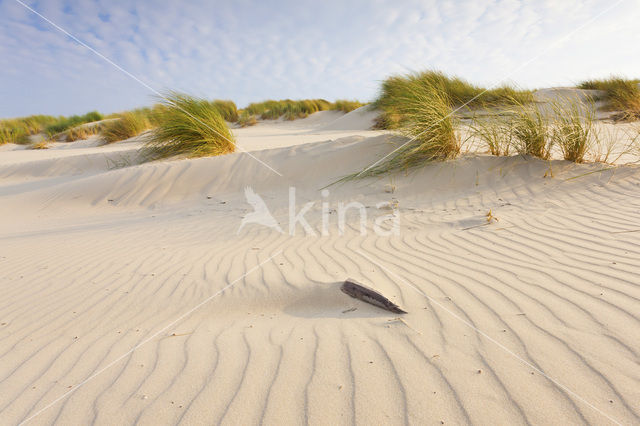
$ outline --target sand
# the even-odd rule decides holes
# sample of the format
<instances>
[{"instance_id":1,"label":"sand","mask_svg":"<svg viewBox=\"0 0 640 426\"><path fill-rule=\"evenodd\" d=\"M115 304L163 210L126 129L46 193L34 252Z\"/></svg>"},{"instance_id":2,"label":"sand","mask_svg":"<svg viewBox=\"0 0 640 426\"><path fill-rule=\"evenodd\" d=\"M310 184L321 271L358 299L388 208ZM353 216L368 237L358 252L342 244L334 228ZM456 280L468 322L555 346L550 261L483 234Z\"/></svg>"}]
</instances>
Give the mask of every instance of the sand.
<instances>
[{"instance_id":1,"label":"sand","mask_svg":"<svg viewBox=\"0 0 640 426\"><path fill-rule=\"evenodd\" d=\"M55 144L49 150L33 151L11 146L0 147L0 424L63 424L468 424L631 424L640 422L640 167L632 165L577 164L471 153L451 162L430 165L414 173L331 186L326 197L319 191L326 185L373 162L393 148L389 133L368 131L372 117L361 110L347 115L326 111L295 122L270 122L235 131L242 152L220 157L136 165L137 139L101 148L95 140ZM349 276L371 286L409 312L401 317L347 296L338 287ZM247 185L260 195L284 232L250 222L238 233L242 219L254 211L244 198ZM315 235L306 235L301 225L290 236L288 215L289 187L296 187L296 213L308 202L315 202L305 215ZM340 233L336 211L340 202L360 202L369 213L362 236L359 218L353 209ZM376 234L374 219L394 213L400 221L399 234L391 232L392 217L382 226L390 235ZM322 200L329 205L328 235L322 235ZM395 212L376 207L382 202L398 203ZM280 177L251 157L255 156L281 173ZM489 210L498 221L487 222Z\"/></svg>"}]
</instances>

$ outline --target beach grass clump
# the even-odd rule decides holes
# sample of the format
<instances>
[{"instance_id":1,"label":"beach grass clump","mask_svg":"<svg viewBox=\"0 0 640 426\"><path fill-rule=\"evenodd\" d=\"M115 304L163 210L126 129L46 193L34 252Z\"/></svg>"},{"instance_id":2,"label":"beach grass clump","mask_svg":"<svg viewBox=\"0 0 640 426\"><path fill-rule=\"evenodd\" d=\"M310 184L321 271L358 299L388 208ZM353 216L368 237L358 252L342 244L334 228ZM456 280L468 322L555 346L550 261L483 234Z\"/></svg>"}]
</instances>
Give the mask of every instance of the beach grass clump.
<instances>
[{"instance_id":1,"label":"beach grass clump","mask_svg":"<svg viewBox=\"0 0 640 426\"><path fill-rule=\"evenodd\" d=\"M613 111L621 111L617 119L622 120L631 121L640 119L640 79L628 79L615 76L605 79L600 79L584 81L578 87L582 89L601 90L605 92L604 98L607 102L606 109Z\"/></svg>"},{"instance_id":2,"label":"beach grass clump","mask_svg":"<svg viewBox=\"0 0 640 426\"><path fill-rule=\"evenodd\" d=\"M7 143L26 144L31 142L29 136L34 135L39 133L47 126L57 122L60 118L44 115L32 115L32 116L17 118L0 120L0 145Z\"/></svg>"},{"instance_id":3,"label":"beach grass clump","mask_svg":"<svg viewBox=\"0 0 640 426\"><path fill-rule=\"evenodd\" d=\"M511 111L512 119L510 122L514 145L518 153L522 155L530 155L546 160L550 158L553 140L551 136L549 119L545 115L536 105L526 105L518 104Z\"/></svg>"},{"instance_id":4,"label":"beach grass clump","mask_svg":"<svg viewBox=\"0 0 640 426\"><path fill-rule=\"evenodd\" d=\"M562 98L552 103L550 108L545 109L531 104L525 105L515 103L513 107L503 110L498 114L480 114L474 118L470 128L472 137L485 144L492 155L509 155L513 148L520 154L530 155L543 159L550 159L553 146L558 146L565 160L580 163L584 161L592 146L598 139L595 122L595 107L592 101L587 103L571 98Z\"/></svg>"},{"instance_id":5,"label":"beach grass clump","mask_svg":"<svg viewBox=\"0 0 640 426\"><path fill-rule=\"evenodd\" d=\"M460 152L461 145L456 131L457 119L453 113L453 105L447 94L439 88L419 80L413 80L404 86L403 91L395 94L394 100L394 110L403 117L402 125L397 132L410 139L402 144L379 162L358 173L348 176L341 180L348 180L358 177L377 176L400 170L408 170L433 161L442 161L455 158Z\"/></svg>"},{"instance_id":6,"label":"beach grass clump","mask_svg":"<svg viewBox=\"0 0 640 426\"><path fill-rule=\"evenodd\" d=\"M366 105L356 100L336 100L331 107L331 110L335 110L340 111L347 113Z\"/></svg>"},{"instance_id":7,"label":"beach grass clump","mask_svg":"<svg viewBox=\"0 0 640 426\"><path fill-rule=\"evenodd\" d=\"M470 127L471 135L487 146L490 153L497 156L508 156L513 146L514 136L512 122L512 117L507 115L502 114L500 115L491 115L475 116Z\"/></svg>"},{"instance_id":8,"label":"beach grass clump","mask_svg":"<svg viewBox=\"0 0 640 426\"><path fill-rule=\"evenodd\" d=\"M277 119L283 117L287 120L291 120L299 118L304 118L313 113L331 109L332 104L324 99L317 99L295 100L286 99L284 100L269 100L250 104L241 112L250 115L258 116L262 119L267 120Z\"/></svg>"},{"instance_id":9,"label":"beach grass clump","mask_svg":"<svg viewBox=\"0 0 640 426\"><path fill-rule=\"evenodd\" d=\"M235 148L235 143L232 135L218 108L208 101L177 92L171 92L161 98L162 109L160 109L156 118L158 125L150 133L142 153L150 160L179 156L194 157L220 155L233 152Z\"/></svg>"},{"instance_id":10,"label":"beach grass clump","mask_svg":"<svg viewBox=\"0 0 640 426\"><path fill-rule=\"evenodd\" d=\"M405 118L398 110L397 105L398 99L404 99L408 91L412 91L415 85L431 87L445 94L454 108L474 108L504 105L524 104L534 101L531 91L519 90L509 86L505 86L489 89L474 85L458 77L451 77L439 71L425 71L418 73L414 73L398 76L392 76L383 81L379 96L373 104L375 108L379 109L383 112L376 124L376 128L392 129L402 127Z\"/></svg>"},{"instance_id":11,"label":"beach grass clump","mask_svg":"<svg viewBox=\"0 0 640 426\"><path fill-rule=\"evenodd\" d=\"M145 111L134 110L132 111L121 113L119 117L103 124L100 133L107 144L128 139L136 136L151 128L152 125L149 119L149 114Z\"/></svg>"},{"instance_id":12,"label":"beach grass clump","mask_svg":"<svg viewBox=\"0 0 640 426\"><path fill-rule=\"evenodd\" d=\"M48 149L49 147L49 142L51 141L45 140L43 141L37 142L30 145L29 148L29 149L36 150Z\"/></svg>"},{"instance_id":13,"label":"beach grass clump","mask_svg":"<svg viewBox=\"0 0 640 426\"><path fill-rule=\"evenodd\" d=\"M230 122L237 122L239 117L238 109L236 105L233 101L229 100L214 100L210 102L212 106L216 108L225 121Z\"/></svg>"},{"instance_id":14,"label":"beach grass clump","mask_svg":"<svg viewBox=\"0 0 640 426\"><path fill-rule=\"evenodd\" d=\"M593 103L584 104L574 100L565 99L560 100L553 104L554 117L552 127L552 135L554 143L559 146L565 160L580 163L584 162L585 157L597 136L595 126L595 116Z\"/></svg>"},{"instance_id":15,"label":"beach grass clump","mask_svg":"<svg viewBox=\"0 0 640 426\"><path fill-rule=\"evenodd\" d=\"M87 124L74 127L66 131L66 141L69 142L88 139L91 136L99 134L103 128L102 124L97 123L97 124Z\"/></svg>"},{"instance_id":16,"label":"beach grass clump","mask_svg":"<svg viewBox=\"0 0 640 426\"><path fill-rule=\"evenodd\" d=\"M22 124L0 122L0 145L9 143L20 144L24 144L29 142L29 133L27 129Z\"/></svg>"},{"instance_id":17,"label":"beach grass clump","mask_svg":"<svg viewBox=\"0 0 640 426\"><path fill-rule=\"evenodd\" d=\"M241 127L247 127L252 126L257 124L257 120L255 115L248 113L244 111L239 115L237 123Z\"/></svg>"},{"instance_id":18,"label":"beach grass clump","mask_svg":"<svg viewBox=\"0 0 640 426\"><path fill-rule=\"evenodd\" d=\"M103 115L96 111L92 111L83 115L75 115L68 117L62 117L54 123L47 126L44 130L47 135L52 136L63 132L73 127L83 124L103 120Z\"/></svg>"}]
</instances>

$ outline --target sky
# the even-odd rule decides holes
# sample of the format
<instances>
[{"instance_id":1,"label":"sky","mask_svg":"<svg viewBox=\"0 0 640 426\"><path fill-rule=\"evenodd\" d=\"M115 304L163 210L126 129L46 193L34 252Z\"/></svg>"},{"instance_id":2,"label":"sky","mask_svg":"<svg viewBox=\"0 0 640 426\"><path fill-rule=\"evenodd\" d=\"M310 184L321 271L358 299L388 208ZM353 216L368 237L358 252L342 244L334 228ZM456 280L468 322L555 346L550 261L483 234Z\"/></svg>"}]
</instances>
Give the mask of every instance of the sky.
<instances>
[{"instance_id":1,"label":"sky","mask_svg":"<svg viewBox=\"0 0 640 426\"><path fill-rule=\"evenodd\" d=\"M136 1L104 0L0 0L0 117L14 117L35 114L70 115L95 110L110 113L155 103L154 93L175 90L210 99L231 99L241 106L266 99L307 98L374 100L381 81L391 75L434 68L488 87L507 82L525 88L573 85L585 79L616 75L640 77L640 0L422 0L326 0L318 1L172 0ZM25 4L111 61L111 64L20 4Z\"/></svg>"}]
</instances>

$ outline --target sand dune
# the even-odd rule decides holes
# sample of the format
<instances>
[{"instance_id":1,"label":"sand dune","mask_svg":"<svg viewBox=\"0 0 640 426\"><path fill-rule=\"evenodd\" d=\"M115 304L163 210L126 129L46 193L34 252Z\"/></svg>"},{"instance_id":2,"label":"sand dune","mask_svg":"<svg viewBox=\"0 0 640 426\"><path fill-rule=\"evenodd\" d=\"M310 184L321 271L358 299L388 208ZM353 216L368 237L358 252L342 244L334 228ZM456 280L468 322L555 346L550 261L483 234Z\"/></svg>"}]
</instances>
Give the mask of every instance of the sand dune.
<instances>
[{"instance_id":1,"label":"sand dune","mask_svg":"<svg viewBox=\"0 0 640 426\"><path fill-rule=\"evenodd\" d=\"M0 423L121 424L456 424L479 423L512 424L632 424L640 422L640 167L631 165L620 167L469 154L450 162L430 165L415 173L330 187L326 198L319 190L345 174L359 170L391 150L393 135L365 130L368 116L357 110L345 116L321 113L299 122L266 123L236 131L239 145L284 175L280 177L243 152L215 158L159 162L116 168L105 165L103 156L134 155L136 142L110 147L73 146L45 151L5 151L0 153L0 363ZM409 312L401 318L339 292L339 283L350 276L374 287ZM356 212L347 215L345 232L340 234L335 213L330 216L329 236L321 236L323 199L332 211L342 202L359 201L367 209L366 235L360 235ZM243 195L248 185L263 199L286 233L250 223L237 233L241 220L253 211ZM305 216L316 235L309 237L299 225L294 236L288 233L288 187L295 186L298 212L306 202L315 202ZM393 198L398 201L399 235L382 236L373 232L373 219L391 213L376 206ZM488 225L486 215L490 211L499 220Z\"/></svg>"}]
</instances>

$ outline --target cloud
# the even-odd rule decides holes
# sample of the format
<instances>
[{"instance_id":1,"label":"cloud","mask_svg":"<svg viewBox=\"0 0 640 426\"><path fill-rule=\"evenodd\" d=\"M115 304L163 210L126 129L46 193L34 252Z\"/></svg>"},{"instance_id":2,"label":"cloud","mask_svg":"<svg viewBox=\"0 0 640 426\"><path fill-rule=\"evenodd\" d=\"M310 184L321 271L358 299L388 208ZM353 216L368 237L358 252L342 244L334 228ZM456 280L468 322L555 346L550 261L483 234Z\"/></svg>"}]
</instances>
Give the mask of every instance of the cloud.
<instances>
[{"instance_id":1,"label":"cloud","mask_svg":"<svg viewBox=\"0 0 640 426\"><path fill-rule=\"evenodd\" d=\"M96 0L55 0L31 3L36 10L158 90L172 88L211 98L229 98L241 105L268 98L299 98L308 97L373 99L380 80L393 73L434 67L488 86L506 79L527 87L567 84L598 75L617 73L633 75L640 67L638 20L640 5L626 0L555 47L555 42L613 4L609 0L521 1L512 0L476 1L333 1L315 2L203 1L177 2L168 0L135 2ZM12 0L1 0L0 5L0 55L8 59L0 70L0 117L37 113L68 114L98 109L106 113L152 103L152 93ZM528 60L539 55L538 59L523 67Z\"/></svg>"}]
</instances>

